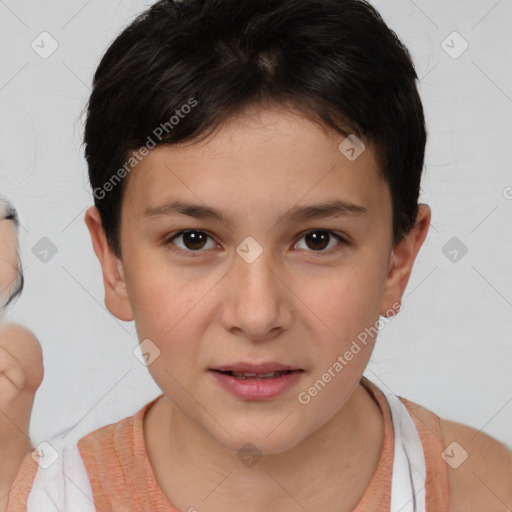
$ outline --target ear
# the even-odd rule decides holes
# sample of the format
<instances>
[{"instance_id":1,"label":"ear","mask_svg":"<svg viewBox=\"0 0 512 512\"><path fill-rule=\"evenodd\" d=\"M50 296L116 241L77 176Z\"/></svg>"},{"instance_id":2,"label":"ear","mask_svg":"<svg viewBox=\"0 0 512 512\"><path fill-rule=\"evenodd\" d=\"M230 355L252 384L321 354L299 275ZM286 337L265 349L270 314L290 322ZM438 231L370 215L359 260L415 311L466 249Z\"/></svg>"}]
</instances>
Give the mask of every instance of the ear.
<instances>
[{"instance_id":1,"label":"ear","mask_svg":"<svg viewBox=\"0 0 512 512\"><path fill-rule=\"evenodd\" d=\"M396 315L400 310L393 306L401 302L401 299L407 285L413 266L416 257L426 237L430 225L431 215L431 211L428 205L424 204L419 204L418 211L414 228L410 232L402 241L400 241L392 251L384 291L380 314L383 315L394 309ZM389 314L385 316L395 316Z\"/></svg>"},{"instance_id":2,"label":"ear","mask_svg":"<svg viewBox=\"0 0 512 512\"><path fill-rule=\"evenodd\" d=\"M130 321L134 319L133 312L127 291L122 260L113 253L105 235L98 209L94 205L86 211L84 220L89 230L94 250L102 268L105 293L105 304L108 310L116 317L124 321Z\"/></svg>"}]
</instances>

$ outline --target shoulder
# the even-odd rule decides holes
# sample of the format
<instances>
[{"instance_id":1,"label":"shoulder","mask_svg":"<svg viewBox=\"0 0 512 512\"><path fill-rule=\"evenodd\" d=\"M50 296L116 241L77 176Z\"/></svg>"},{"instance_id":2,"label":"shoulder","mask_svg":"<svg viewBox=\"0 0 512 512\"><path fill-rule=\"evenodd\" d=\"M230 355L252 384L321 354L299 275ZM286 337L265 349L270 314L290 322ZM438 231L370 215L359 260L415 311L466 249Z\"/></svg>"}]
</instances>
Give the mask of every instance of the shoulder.
<instances>
[{"instance_id":1,"label":"shoulder","mask_svg":"<svg viewBox=\"0 0 512 512\"><path fill-rule=\"evenodd\" d=\"M134 414L118 421L99 428L82 437L78 442L78 448L82 458L88 470L102 477L112 473L125 472L121 468L133 467L141 453L145 453L144 432L144 417L146 413L158 399L158 397L142 407Z\"/></svg>"},{"instance_id":2,"label":"shoulder","mask_svg":"<svg viewBox=\"0 0 512 512\"><path fill-rule=\"evenodd\" d=\"M87 446L101 451L106 446L117 446L132 442L134 438L140 437L143 427L143 420L147 412L154 404L159 399L157 398L147 403L137 410L133 415L124 417L117 421L100 427L90 432L81 438L77 443L81 451L83 447Z\"/></svg>"},{"instance_id":3,"label":"shoulder","mask_svg":"<svg viewBox=\"0 0 512 512\"><path fill-rule=\"evenodd\" d=\"M447 463L450 492L450 512L480 511L493 512L512 512L512 450L504 444L481 431L467 425L444 419L440 419L440 427L445 449L443 457Z\"/></svg>"}]
</instances>

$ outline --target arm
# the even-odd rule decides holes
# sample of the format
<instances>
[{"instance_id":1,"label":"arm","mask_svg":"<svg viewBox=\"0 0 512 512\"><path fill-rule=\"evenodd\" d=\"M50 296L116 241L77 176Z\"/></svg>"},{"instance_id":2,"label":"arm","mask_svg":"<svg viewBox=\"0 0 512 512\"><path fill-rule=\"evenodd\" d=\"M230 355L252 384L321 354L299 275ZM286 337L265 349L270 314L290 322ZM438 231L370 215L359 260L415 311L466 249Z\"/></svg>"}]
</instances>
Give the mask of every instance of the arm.
<instances>
[{"instance_id":1,"label":"arm","mask_svg":"<svg viewBox=\"0 0 512 512\"><path fill-rule=\"evenodd\" d=\"M9 491L24 457L33 449L29 436L29 423L35 394L42 381L44 375L42 354L40 345L36 337L27 329L17 325L11 324L0 327L0 462L0 512L6 509Z\"/></svg>"}]
</instances>

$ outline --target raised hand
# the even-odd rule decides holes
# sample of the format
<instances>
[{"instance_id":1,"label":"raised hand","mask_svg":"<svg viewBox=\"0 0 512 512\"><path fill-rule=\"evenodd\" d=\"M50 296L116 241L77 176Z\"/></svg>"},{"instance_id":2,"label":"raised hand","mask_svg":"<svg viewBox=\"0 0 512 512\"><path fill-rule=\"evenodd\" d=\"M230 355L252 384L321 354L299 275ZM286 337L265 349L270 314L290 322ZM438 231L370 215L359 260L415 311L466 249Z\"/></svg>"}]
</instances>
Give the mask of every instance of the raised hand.
<instances>
[{"instance_id":1,"label":"raised hand","mask_svg":"<svg viewBox=\"0 0 512 512\"><path fill-rule=\"evenodd\" d=\"M8 202L0 198L0 512L6 510L9 491L23 459L32 449L29 434L30 417L35 394L42 381L44 373L41 347L38 340L30 330L20 325L2 322L6 309L22 292L24 283L18 248L18 218L15 210Z\"/></svg>"}]
</instances>

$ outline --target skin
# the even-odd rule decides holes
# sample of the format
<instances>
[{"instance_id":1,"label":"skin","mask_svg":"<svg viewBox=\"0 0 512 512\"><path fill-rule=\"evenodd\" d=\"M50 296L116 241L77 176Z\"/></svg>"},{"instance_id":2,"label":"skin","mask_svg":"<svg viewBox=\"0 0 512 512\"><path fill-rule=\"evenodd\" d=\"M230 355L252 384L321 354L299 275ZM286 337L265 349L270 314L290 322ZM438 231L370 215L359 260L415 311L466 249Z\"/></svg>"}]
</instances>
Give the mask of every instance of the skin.
<instances>
[{"instance_id":1,"label":"skin","mask_svg":"<svg viewBox=\"0 0 512 512\"><path fill-rule=\"evenodd\" d=\"M376 468L383 441L383 423L379 409L359 382L374 347L374 337L307 406L298 402L297 393L308 389L350 346L360 332L372 326L402 298L416 256L426 236L432 214L428 205L421 205L413 231L393 250L391 197L387 184L378 177L376 160L371 145L354 161L349 161L337 148L344 138L294 113L276 107L250 110L230 120L216 134L200 144L159 147L151 151L129 177L122 207L121 235L122 259L117 258L107 244L96 207L89 208L85 217L95 251L102 266L107 308L120 320L135 320L139 340L151 339L161 353L147 368L165 396L146 414L145 438L151 464L158 482L168 499L181 510L235 510L296 509L298 500L307 510L349 511L359 502ZM277 361L305 369L299 383L275 399L261 402L241 400L222 390L208 371L211 366L242 360ZM348 200L368 208L364 216L330 218L288 223L277 219L291 208L334 199ZM170 198L199 203L225 210L229 223L181 216L143 217L146 209L160 205ZM330 230L351 238L352 244L341 246L334 236L320 246L304 237L306 230ZM250 265L235 252L238 245L250 234L264 250ZM236 452L248 442L253 443L264 456L252 467L242 465ZM185 229L205 230L210 237L196 247L182 235L170 242L171 236Z\"/></svg>"},{"instance_id":2,"label":"skin","mask_svg":"<svg viewBox=\"0 0 512 512\"><path fill-rule=\"evenodd\" d=\"M147 368L164 394L144 417L144 434L149 460L161 490L178 510L297 510L352 511L362 497L374 473L382 449L383 427L381 412L359 382L376 342L371 337L366 345L306 407L298 402L297 393L308 389L365 328L375 325L380 313L387 316L400 303L416 257L427 234L431 218L430 207L420 204L414 228L396 247L392 246L391 197L387 185L379 178L372 144L353 162L337 151L342 138L301 116L277 107L248 110L224 125L215 135L199 144L183 144L153 149L129 176L121 213L121 246L124 257L118 259L108 245L96 207L88 208L85 218L96 254L102 267L106 307L121 321L135 320L139 340L151 339L161 353ZM512 453L504 444L471 427L440 418L443 447L457 440L470 456L457 470L448 468L451 512L509 512L512 508ZM219 387L207 368L240 360L277 361L306 369L297 386L273 400L259 402L236 399ZM366 206L367 214L361 218L329 218L290 223L278 219L296 205L312 204L336 198ZM173 198L226 210L227 222L179 216L145 218L144 212ZM303 234L318 228L344 234L352 243L326 255ZM253 237L264 251L250 264L235 252L247 235ZM261 458L251 467L244 466L236 455L248 441L256 446ZM189 229L204 231L209 237L197 245L177 233ZM334 238L319 248L325 253L340 243Z\"/></svg>"},{"instance_id":3,"label":"skin","mask_svg":"<svg viewBox=\"0 0 512 512\"><path fill-rule=\"evenodd\" d=\"M12 221L1 218L4 213L0 205L0 307L3 307L12 293L15 285L17 276L19 271L17 257L18 252L17 229Z\"/></svg>"},{"instance_id":4,"label":"skin","mask_svg":"<svg viewBox=\"0 0 512 512\"><path fill-rule=\"evenodd\" d=\"M0 325L0 459L2 463L0 467L0 512L7 510L8 497L20 466L25 456L33 450L29 435L30 418L33 406L35 394L42 381L44 373L41 347L37 338L31 331L20 325L14 324Z\"/></svg>"},{"instance_id":5,"label":"skin","mask_svg":"<svg viewBox=\"0 0 512 512\"><path fill-rule=\"evenodd\" d=\"M0 512L6 510L9 492L23 458L33 449L29 437L29 423L35 394L42 381L44 372L41 347L37 338L29 329L17 324L10 323L0 325L0 461ZM13 222L3 218L0 222L0 290L2 291L0 309L6 303L13 292L19 271L17 231Z\"/></svg>"}]
</instances>

